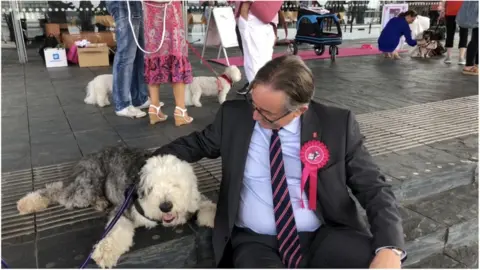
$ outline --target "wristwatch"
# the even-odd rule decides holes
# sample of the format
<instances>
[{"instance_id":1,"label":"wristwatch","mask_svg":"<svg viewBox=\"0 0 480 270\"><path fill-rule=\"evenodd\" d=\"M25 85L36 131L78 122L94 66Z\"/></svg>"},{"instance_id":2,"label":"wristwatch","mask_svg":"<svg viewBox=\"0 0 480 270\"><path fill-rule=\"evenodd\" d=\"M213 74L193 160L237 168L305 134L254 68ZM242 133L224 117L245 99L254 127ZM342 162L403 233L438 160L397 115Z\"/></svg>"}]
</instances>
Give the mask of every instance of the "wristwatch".
<instances>
[{"instance_id":1,"label":"wristwatch","mask_svg":"<svg viewBox=\"0 0 480 270\"><path fill-rule=\"evenodd\" d=\"M390 250L391 250L397 255L400 257L402 257L403 253L404 252L400 250L395 248L390 248Z\"/></svg>"}]
</instances>

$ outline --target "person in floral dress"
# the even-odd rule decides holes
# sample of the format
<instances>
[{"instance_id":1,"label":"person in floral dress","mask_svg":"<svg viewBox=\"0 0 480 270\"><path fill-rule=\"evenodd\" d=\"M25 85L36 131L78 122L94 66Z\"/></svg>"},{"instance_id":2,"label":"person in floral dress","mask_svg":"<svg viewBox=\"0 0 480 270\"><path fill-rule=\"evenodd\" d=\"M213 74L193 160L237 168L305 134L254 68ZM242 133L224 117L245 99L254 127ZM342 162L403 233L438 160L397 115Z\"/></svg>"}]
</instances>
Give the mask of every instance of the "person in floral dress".
<instances>
[{"instance_id":1,"label":"person in floral dress","mask_svg":"<svg viewBox=\"0 0 480 270\"><path fill-rule=\"evenodd\" d=\"M160 85L170 83L172 84L176 105L174 113L175 125L179 126L191 123L194 119L188 115L185 106L185 85L191 83L193 78L191 65L188 59L188 49L186 41L186 35L183 21L181 1L164 2L156 1L144 1L144 27L145 49L148 53L145 54L144 67L145 80L148 86L151 103L148 111L151 125L167 120L167 116L161 110L164 103L160 101ZM161 48L157 51L162 40L162 36L164 36L164 40ZM165 32L163 35L163 25L165 19ZM166 16L164 16L166 8Z\"/></svg>"}]
</instances>

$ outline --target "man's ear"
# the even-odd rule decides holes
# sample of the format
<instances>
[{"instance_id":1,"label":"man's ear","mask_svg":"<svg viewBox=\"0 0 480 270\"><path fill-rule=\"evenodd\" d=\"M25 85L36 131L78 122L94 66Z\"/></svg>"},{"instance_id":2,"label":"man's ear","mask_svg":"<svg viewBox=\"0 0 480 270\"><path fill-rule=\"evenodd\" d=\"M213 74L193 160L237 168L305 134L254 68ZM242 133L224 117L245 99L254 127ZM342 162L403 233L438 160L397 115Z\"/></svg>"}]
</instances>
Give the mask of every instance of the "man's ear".
<instances>
[{"instance_id":1,"label":"man's ear","mask_svg":"<svg viewBox=\"0 0 480 270\"><path fill-rule=\"evenodd\" d=\"M295 117L299 117L300 116L308 110L308 106L306 105L304 106L303 106L296 110L294 114Z\"/></svg>"}]
</instances>

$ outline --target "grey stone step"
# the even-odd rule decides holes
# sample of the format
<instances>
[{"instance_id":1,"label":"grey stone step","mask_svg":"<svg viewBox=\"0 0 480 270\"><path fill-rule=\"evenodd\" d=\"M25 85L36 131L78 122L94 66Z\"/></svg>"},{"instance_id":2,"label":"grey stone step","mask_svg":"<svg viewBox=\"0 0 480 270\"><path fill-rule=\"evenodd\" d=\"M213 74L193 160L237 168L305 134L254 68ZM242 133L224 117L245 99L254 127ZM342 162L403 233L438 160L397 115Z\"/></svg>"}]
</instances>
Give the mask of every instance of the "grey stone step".
<instances>
[{"instance_id":1,"label":"grey stone step","mask_svg":"<svg viewBox=\"0 0 480 270\"><path fill-rule=\"evenodd\" d=\"M406 247L409 253L409 258L404 267L421 268L435 268L439 266L438 268L443 268L449 265L460 268L478 268L478 185L471 184L459 187L415 201L403 206L409 213L404 219L404 228L407 240ZM439 265L438 265L440 258L444 258L446 265ZM449 261L453 263L447 263Z\"/></svg>"},{"instance_id":2,"label":"grey stone step","mask_svg":"<svg viewBox=\"0 0 480 270\"><path fill-rule=\"evenodd\" d=\"M423 200L432 201L438 192L448 192L472 183L475 162L477 135L471 135L466 137L381 155L375 155L374 159L387 176L387 180L393 184L396 195L405 205L402 209L402 214L409 253L408 266L428 261L431 256L450 256L441 253L445 245L444 237L450 226L456 225L461 226L461 222L452 225L436 221L410 206ZM65 179L69 173L69 164L49 166L19 172L2 174L2 183L5 187L2 191L2 210L7 214L2 216L2 243L12 244L6 250L6 257L12 259L12 265L20 265L24 260L18 257L18 250L29 250L30 246L29 237L33 240L36 231L38 255L38 267L72 267L80 264L100 235L105 222L103 216L90 209L67 211L59 207L53 207L44 212L32 216L20 217L15 214L15 201L29 191L41 187L46 183ZM153 267L164 267L175 268L188 266L193 264L194 229L188 226L179 230L162 229L142 230L136 235L134 248L121 258L119 267L134 267L138 268ZM200 189L215 197L221 178L221 160L203 160L193 165L200 180ZM61 249L50 246L51 241L63 243ZM72 243L72 239L83 235L82 241ZM174 260L168 259L172 257L179 258ZM459 262L459 266L467 264Z\"/></svg>"},{"instance_id":3,"label":"grey stone step","mask_svg":"<svg viewBox=\"0 0 480 270\"><path fill-rule=\"evenodd\" d=\"M393 186L395 194L398 200L403 201L415 200L454 188L474 182L474 172L477 166L478 154L478 135L471 135L463 137L418 147L373 157L375 161L386 176L387 179Z\"/></svg>"}]
</instances>

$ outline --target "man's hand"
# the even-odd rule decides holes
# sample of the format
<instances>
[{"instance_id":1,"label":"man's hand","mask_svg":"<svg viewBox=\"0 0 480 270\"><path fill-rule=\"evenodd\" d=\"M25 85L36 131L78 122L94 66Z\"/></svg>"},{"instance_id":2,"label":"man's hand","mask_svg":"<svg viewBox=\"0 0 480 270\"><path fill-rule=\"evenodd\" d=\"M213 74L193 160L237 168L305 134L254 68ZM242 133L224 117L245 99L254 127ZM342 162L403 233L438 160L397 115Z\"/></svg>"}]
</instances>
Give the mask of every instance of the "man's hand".
<instances>
[{"instance_id":1,"label":"man's hand","mask_svg":"<svg viewBox=\"0 0 480 270\"><path fill-rule=\"evenodd\" d=\"M376 269L380 268L387 269L400 269L401 267L401 257L394 252L393 250L389 249L381 249L376 255L371 263L369 268Z\"/></svg>"}]
</instances>

